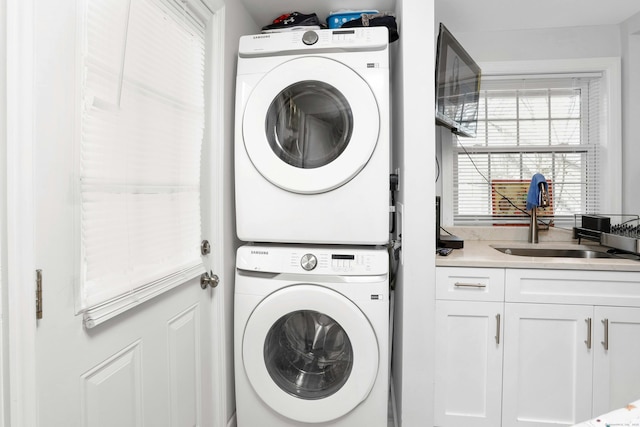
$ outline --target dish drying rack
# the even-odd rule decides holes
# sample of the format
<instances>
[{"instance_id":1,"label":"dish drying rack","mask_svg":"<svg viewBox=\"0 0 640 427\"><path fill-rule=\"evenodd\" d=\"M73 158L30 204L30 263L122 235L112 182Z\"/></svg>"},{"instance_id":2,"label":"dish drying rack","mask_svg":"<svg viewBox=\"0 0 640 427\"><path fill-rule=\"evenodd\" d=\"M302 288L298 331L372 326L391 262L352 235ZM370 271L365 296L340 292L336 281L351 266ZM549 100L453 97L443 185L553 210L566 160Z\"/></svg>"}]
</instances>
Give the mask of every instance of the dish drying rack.
<instances>
[{"instance_id":1,"label":"dish drying rack","mask_svg":"<svg viewBox=\"0 0 640 427\"><path fill-rule=\"evenodd\" d=\"M622 251L636 254L640 254L640 216L627 214L600 214L594 215L576 214L574 217L574 239L585 239L598 242L602 245ZM612 226L611 221L612 217L617 218L618 222ZM579 217L582 226L577 226Z\"/></svg>"}]
</instances>

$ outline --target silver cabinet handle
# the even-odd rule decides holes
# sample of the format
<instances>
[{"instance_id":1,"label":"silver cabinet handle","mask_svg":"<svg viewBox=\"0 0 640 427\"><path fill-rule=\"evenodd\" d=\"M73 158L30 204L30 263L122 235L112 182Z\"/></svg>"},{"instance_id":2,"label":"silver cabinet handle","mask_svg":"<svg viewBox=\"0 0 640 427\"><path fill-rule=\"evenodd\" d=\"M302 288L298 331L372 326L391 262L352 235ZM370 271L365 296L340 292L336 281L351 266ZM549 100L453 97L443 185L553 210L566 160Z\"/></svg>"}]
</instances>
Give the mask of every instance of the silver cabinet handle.
<instances>
[{"instance_id":1,"label":"silver cabinet handle","mask_svg":"<svg viewBox=\"0 0 640 427\"><path fill-rule=\"evenodd\" d=\"M456 287L461 287L480 288L486 288L486 284L478 283L467 283L457 282L453 285Z\"/></svg>"},{"instance_id":2,"label":"silver cabinet handle","mask_svg":"<svg viewBox=\"0 0 640 427\"><path fill-rule=\"evenodd\" d=\"M592 337L591 339L592 333L592 321L591 317L584 320L587 322L587 340L584 341L588 349L591 349L592 345Z\"/></svg>"},{"instance_id":3,"label":"silver cabinet handle","mask_svg":"<svg viewBox=\"0 0 640 427\"><path fill-rule=\"evenodd\" d=\"M495 338L496 344L499 344L500 342L500 332L501 316L502 315L498 314L496 316L496 333Z\"/></svg>"},{"instance_id":4,"label":"silver cabinet handle","mask_svg":"<svg viewBox=\"0 0 640 427\"><path fill-rule=\"evenodd\" d=\"M600 342L603 344L605 350L609 350L609 321L606 317L602 322L604 326L604 341Z\"/></svg>"}]
</instances>

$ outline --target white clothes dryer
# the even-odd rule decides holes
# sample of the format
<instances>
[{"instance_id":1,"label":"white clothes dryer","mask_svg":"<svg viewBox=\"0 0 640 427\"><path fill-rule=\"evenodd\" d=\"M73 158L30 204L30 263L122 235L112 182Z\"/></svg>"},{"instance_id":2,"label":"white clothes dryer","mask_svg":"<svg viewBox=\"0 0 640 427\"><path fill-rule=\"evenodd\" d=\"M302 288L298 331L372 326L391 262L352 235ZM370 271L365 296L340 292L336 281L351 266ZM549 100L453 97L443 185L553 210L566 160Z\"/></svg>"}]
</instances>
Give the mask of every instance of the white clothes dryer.
<instances>
[{"instance_id":1,"label":"white clothes dryer","mask_svg":"<svg viewBox=\"0 0 640 427\"><path fill-rule=\"evenodd\" d=\"M390 131L388 30L382 27L330 30L314 30L244 36L240 38L237 70L235 124L235 186L237 233L242 241L326 244L385 244L389 238L389 213Z\"/></svg>"},{"instance_id":2,"label":"white clothes dryer","mask_svg":"<svg viewBox=\"0 0 640 427\"><path fill-rule=\"evenodd\" d=\"M356 426L387 427L387 418L389 377L389 306L388 257L385 248L314 247L246 245L238 249L235 291L234 336L237 423L239 427L352 427Z\"/></svg>"}]
</instances>

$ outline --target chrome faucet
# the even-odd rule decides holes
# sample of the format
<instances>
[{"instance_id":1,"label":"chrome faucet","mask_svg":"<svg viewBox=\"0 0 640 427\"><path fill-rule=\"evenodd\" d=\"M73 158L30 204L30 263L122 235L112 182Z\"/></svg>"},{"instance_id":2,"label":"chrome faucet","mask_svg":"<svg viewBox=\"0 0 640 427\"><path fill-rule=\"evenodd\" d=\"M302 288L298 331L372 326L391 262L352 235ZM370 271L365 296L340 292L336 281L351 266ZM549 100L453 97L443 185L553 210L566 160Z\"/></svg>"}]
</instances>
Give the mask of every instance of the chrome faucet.
<instances>
[{"instance_id":1,"label":"chrome faucet","mask_svg":"<svg viewBox=\"0 0 640 427\"><path fill-rule=\"evenodd\" d=\"M528 243L538 243L538 230L539 232L537 217L537 207L545 207L549 206L549 196L546 187L543 182L538 183L539 195L539 204L536 206L534 205L531 210L530 219L530 223L528 237Z\"/></svg>"}]
</instances>

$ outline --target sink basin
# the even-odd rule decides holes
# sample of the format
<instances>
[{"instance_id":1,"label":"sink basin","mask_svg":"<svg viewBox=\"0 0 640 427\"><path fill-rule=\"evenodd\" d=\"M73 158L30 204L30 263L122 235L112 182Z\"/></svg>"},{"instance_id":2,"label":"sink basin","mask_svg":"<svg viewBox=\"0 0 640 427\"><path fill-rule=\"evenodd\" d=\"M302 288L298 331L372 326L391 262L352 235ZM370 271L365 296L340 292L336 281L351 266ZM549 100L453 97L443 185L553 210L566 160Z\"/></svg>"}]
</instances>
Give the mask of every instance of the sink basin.
<instances>
[{"instance_id":1,"label":"sink basin","mask_svg":"<svg viewBox=\"0 0 640 427\"><path fill-rule=\"evenodd\" d=\"M575 258L618 258L617 256L606 252L586 249L545 248L533 248L529 247L525 248L511 247L498 247L494 246L493 248L508 255L534 257L552 257Z\"/></svg>"}]
</instances>

